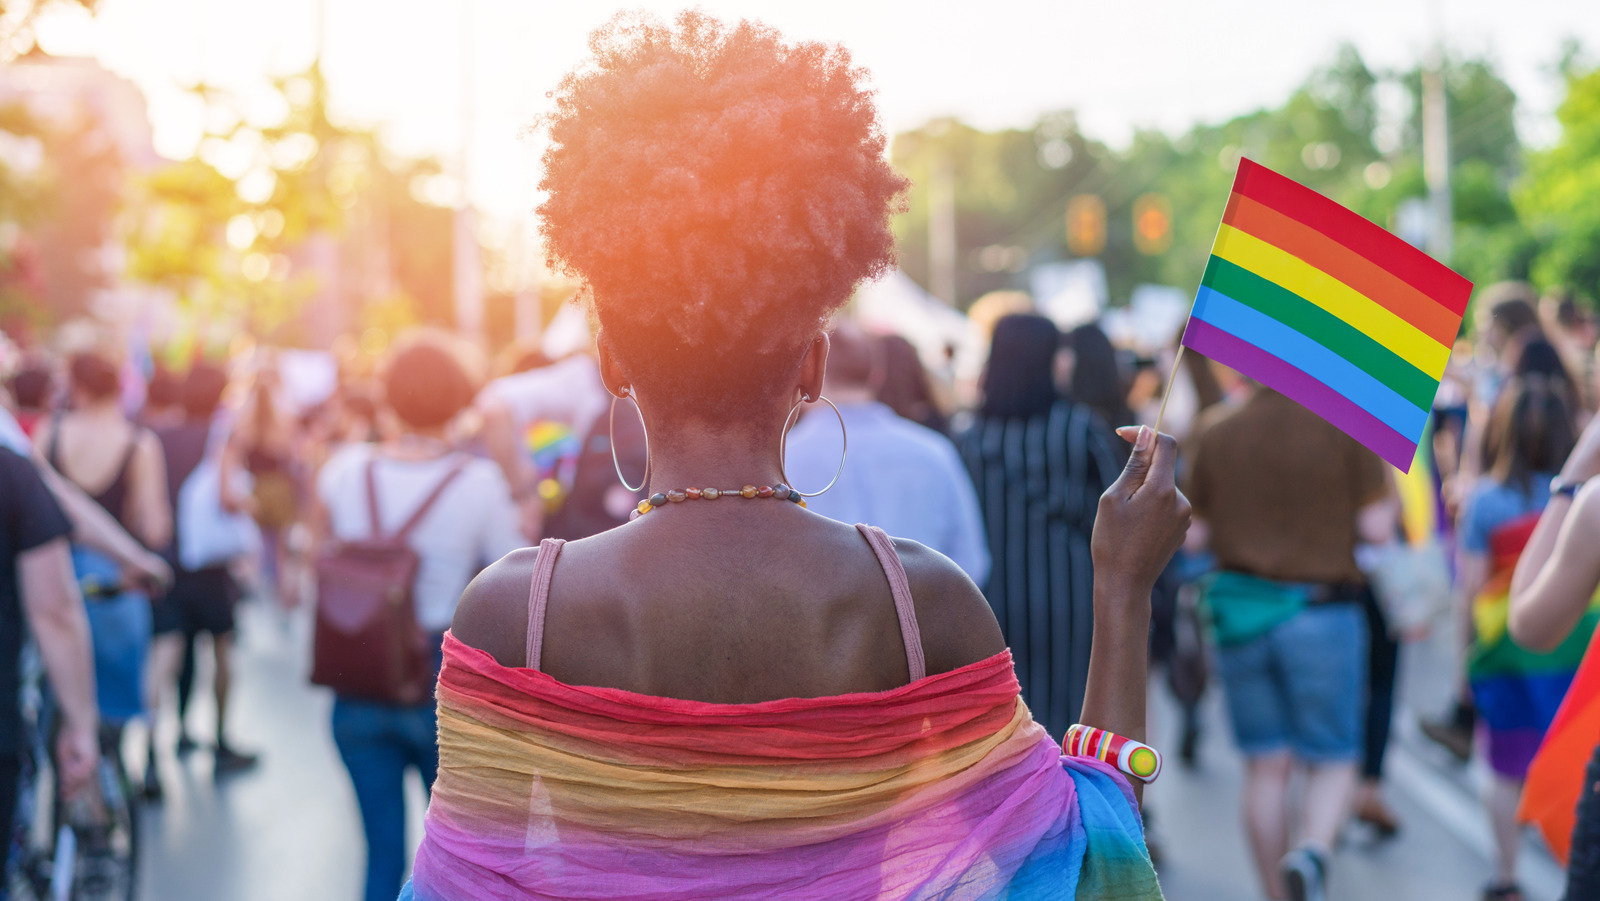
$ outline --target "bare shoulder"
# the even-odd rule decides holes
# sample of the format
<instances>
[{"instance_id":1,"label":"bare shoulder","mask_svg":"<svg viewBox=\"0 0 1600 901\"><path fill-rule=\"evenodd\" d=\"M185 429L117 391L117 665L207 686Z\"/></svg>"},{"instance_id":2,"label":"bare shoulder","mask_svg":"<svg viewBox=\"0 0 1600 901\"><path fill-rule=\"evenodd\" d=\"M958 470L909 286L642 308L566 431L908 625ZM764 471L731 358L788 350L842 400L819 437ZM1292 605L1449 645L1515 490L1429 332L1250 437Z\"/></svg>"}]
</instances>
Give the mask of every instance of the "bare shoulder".
<instances>
[{"instance_id":1,"label":"bare shoulder","mask_svg":"<svg viewBox=\"0 0 1600 901\"><path fill-rule=\"evenodd\" d=\"M963 570L947 557L915 541L896 538L894 545L907 574L930 674L946 672L992 656L1005 648L1005 642L994 614L983 594Z\"/></svg>"},{"instance_id":2,"label":"bare shoulder","mask_svg":"<svg viewBox=\"0 0 1600 901\"><path fill-rule=\"evenodd\" d=\"M487 652L503 666L516 667L525 665L528 605L533 575L539 552L538 548L523 548L511 552L479 573L463 592L452 621L451 632L461 642Z\"/></svg>"}]
</instances>

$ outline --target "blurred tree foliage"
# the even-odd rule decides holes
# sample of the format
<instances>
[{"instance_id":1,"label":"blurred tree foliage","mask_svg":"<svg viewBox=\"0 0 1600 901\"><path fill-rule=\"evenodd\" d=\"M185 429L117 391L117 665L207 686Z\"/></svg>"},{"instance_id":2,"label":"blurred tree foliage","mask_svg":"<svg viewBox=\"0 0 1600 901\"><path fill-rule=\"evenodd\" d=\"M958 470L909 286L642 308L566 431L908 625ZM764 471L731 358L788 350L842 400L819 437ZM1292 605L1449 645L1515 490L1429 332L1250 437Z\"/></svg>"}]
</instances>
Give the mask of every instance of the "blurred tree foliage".
<instances>
[{"instance_id":1,"label":"blurred tree foliage","mask_svg":"<svg viewBox=\"0 0 1600 901\"><path fill-rule=\"evenodd\" d=\"M1531 269L1533 279L1544 285L1562 285L1592 302L1600 298L1600 67L1584 71L1568 65L1565 75L1568 92L1557 113L1563 131L1556 146L1530 155L1527 173L1515 194L1516 207L1533 233Z\"/></svg>"},{"instance_id":2,"label":"blurred tree foliage","mask_svg":"<svg viewBox=\"0 0 1600 901\"><path fill-rule=\"evenodd\" d=\"M100 0L0 0L0 62L6 61L20 57L36 50L36 37L34 25L39 14L49 7L81 7L93 13Z\"/></svg>"},{"instance_id":3,"label":"blurred tree foliage","mask_svg":"<svg viewBox=\"0 0 1600 901\"><path fill-rule=\"evenodd\" d=\"M15 330L85 312L94 293L107 285L115 217L122 202L123 170L117 151L101 127L84 110L74 110L44 121L19 102L0 107L0 320Z\"/></svg>"},{"instance_id":4,"label":"blurred tree foliage","mask_svg":"<svg viewBox=\"0 0 1600 901\"><path fill-rule=\"evenodd\" d=\"M429 179L440 176L435 161L398 158L386 150L378 132L336 124L328 117L327 88L320 69L315 66L272 82L285 114L271 125L254 124L240 112L241 104L229 94L201 84L194 89L206 104L208 128L195 158L161 169L139 182L129 219L129 276L170 290L196 322L238 322L255 335L279 343L324 345L331 335L366 328L386 330L420 319L449 319L451 211L420 199Z\"/></svg>"},{"instance_id":5,"label":"blurred tree foliage","mask_svg":"<svg viewBox=\"0 0 1600 901\"><path fill-rule=\"evenodd\" d=\"M1031 129L983 132L948 119L894 137L892 160L914 181L907 212L896 221L902 265L912 277L927 286L931 176L943 165L954 174L959 261L956 292L963 307L990 289L1026 288L1027 265L1071 258L1065 227L1066 206L1079 194L1099 197L1106 211L1104 248L1095 255L1105 265L1113 301L1121 303L1139 282L1163 283L1192 292L1200 278L1239 158L1246 155L1403 234L1426 192L1422 168L1422 65L1401 72L1374 72L1353 47L1344 46L1276 108L1258 110L1218 124L1201 124L1174 138L1157 131L1136 131L1125 148L1115 149L1081 134L1071 113L1046 115ZM1452 265L1480 285L1507 278L1532 279L1545 288L1562 286L1594 302L1600 292L1600 73L1582 70L1570 49L1565 60L1570 96L1561 108L1562 140L1550 150L1527 156L1515 128L1516 96L1488 58L1447 57L1442 61L1449 125L1455 231ZM1164 197L1171 210L1169 243L1141 248L1134 242L1134 210L1140 196Z\"/></svg>"}]
</instances>

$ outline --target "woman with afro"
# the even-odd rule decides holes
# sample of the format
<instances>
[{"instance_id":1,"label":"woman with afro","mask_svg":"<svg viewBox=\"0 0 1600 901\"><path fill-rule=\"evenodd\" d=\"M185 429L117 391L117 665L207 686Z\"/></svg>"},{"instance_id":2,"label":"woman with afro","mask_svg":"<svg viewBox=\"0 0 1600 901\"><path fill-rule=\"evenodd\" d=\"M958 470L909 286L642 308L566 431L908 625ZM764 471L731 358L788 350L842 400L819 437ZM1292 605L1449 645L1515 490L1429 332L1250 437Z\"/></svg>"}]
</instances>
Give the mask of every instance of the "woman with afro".
<instances>
[{"instance_id":1,"label":"woman with afro","mask_svg":"<svg viewBox=\"0 0 1600 901\"><path fill-rule=\"evenodd\" d=\"M641 416L648 436L648 470L620 475L648 483L635 521L589 538L514 552L486 570L466 589L446 638L438 692L439 771L413 876L402 899L610 898L1159 898L1130 782L1109 762L1065 756L1021 703L1009 653L985 598L953 562L919 545L812 515L782 474L781 438L796 408L818 400L828 355L827 325L858 284L892 265L891 219L906 183L890 169L866 76L840 46L787 42L768 27L684 12L673 24L620 16L591 37L592 60L563 79L547 127L541 230L553 263L583 280L596 322L598 356L615 415ZM1096 641L1083 722L1137 741L1143 733L1149 590L1186 529L1189 508L1172 483L1173 441L1142 430L1129 468L1102 501L1096 526Z\"/></svg>"}]
</instances>

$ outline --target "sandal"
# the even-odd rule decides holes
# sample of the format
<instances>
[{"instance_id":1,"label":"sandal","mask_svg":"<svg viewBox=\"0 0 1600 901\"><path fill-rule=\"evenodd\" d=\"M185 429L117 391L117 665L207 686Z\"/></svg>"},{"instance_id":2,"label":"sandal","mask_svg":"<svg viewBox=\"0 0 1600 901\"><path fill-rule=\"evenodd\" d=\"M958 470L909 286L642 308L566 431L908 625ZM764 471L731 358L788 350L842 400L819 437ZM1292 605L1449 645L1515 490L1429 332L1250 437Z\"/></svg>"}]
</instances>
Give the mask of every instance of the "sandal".
<instances>
[{"instance_id":1,"label":"sandal","mask_svg":"<svg viewBox=\"0 0 1600 901\"><path fill-rule=\"evenodd\" d=\"M1482 896L1483 901L1526 901L1526 897L1520 886L1512 882L1490 884L1484 890Z\"/></svg>"}]
</instances>

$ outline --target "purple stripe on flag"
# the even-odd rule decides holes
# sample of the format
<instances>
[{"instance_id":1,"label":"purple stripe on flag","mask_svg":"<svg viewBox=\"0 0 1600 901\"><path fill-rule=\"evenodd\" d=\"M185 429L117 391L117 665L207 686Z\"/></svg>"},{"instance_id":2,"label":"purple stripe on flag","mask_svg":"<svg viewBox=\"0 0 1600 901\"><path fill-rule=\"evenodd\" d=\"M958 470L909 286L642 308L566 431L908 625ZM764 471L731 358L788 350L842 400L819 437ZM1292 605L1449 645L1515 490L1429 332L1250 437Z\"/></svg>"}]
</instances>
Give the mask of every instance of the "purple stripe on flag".
<instances>
[{"instance_id":1,"label":"purple stripe on flag","mask_svg":"<svg viewBox=\"0 0 1600 901\"><path fill-rule=\"evenodd\" d=\"M1223 331L1199 319L1191 317L1183 335L1182 344L1279 391L1317 414L1357 440L1403 472L1408 472L1415 456L1416 445L1350 400L1296 367L1238 337Z\"/></svg>"}]
</instances>

